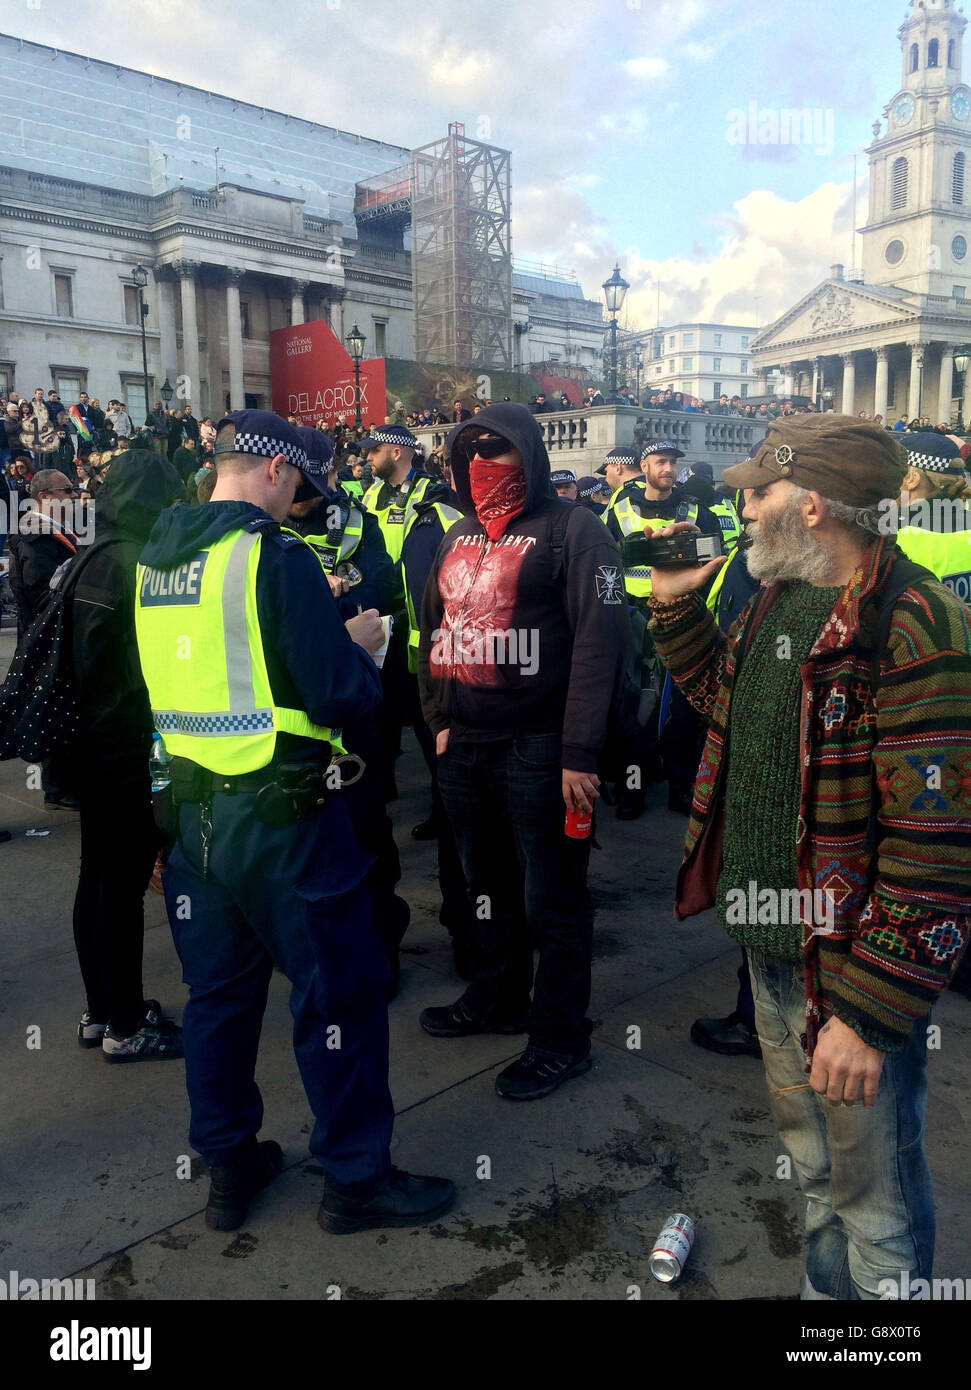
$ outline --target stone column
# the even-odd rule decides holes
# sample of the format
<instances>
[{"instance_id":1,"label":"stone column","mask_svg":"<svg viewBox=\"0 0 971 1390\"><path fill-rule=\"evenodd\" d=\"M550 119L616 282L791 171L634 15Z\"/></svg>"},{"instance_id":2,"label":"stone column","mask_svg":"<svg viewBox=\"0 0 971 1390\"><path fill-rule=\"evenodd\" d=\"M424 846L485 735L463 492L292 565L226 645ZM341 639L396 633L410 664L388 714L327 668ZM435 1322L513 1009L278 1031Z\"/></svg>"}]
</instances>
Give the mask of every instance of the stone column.
<instances>
[{"instance_id":1,"label":"stone column","mask_svg":"<svg viewBox=\"0 0 971 1390\"><path fill-rule=\"evenodd\" d=\"M884 425L891 423L887 419L888 384L888 356L886 347L879 347L875 349L876 360L874 398L874 415L882 415Z\"/></svg>"},{"instance_id":2,"label":"stone column","mask_svg":"<svg viewBox=\"0 0 971 1390\"><path fill-rule=\"evenodd\" d=\"M175 397L172 408L179 408L194 402L200 410L201 385L196 296L195 273L198 268L197 262L179 261L174 267L180 279L182 315L182 375L187 379L187 383L180 383L183 391Z\"/></svg>"},{"instance_id":3,"label":"stone column","mask_svg":"<svg viewBox=\"0 0 971 1390\"><path fill-rule=\"evenodd\" d=\"M912 419L919 416L921 412L922 378L924 359L924 349L920 343L910 344L911 358L911 363L908 406L908 417Z\"/></svg>"},{"instance_id":4,"label":"stone column","mask_svg":"<svg viewBox=\"0 0 971 1390\"><path fill-rule=\"evenodd\" d=\"M228 358L230 405L231 410L242 410L245 404L244 387L242 326L240 304L240 284L245 272L238 268L228 268L227 273L226 293Z\"/></svg>"},{"instance_id":5,"label":"stone column","mask_svg":"<svg viewBox=\"0 0 971 1390\"><path fill-rule=\"evenodd\" d=\"M160 378L156 385L156 393L158 397L162 385L167 378L172 386L178 373L176 344L177 340L174 295L174 285L170 280L158 278L156 273L156 291L158 299L158 306L160 333Z\"/></svg>"},{"instance_id":6,"label":"stone column","mask_svg":"<svg viewBox=\"0 0 971 1390\"><path fill-rule=\"evenodd\" d=\"M947 344L943 346L940 367L938 402L938 419L933 423L951 422L951 407L953 383L953 347Z\"/></svg>"},{"instance_id":7,"label":"stone column","mask_svg":"<svg viewBox=\"0 0 971 1390\"><path fill-rule=\"evenodd\" d=\"M291 280L291 326L302 324L306 321L304 295L309 282L301 280Z\"/></svg>"},{"instance_id":8,"label":"stone column","mask_svg":"<svg viewBox=\"0 0 971 1390\"><path fill-rule=\"evenodd\" d=\"M820 392L822 388L822 359L815 356L812 360L812 369L811 398L814 405L818 405Z\"/></svg>"},{"instance_id":9,"label":"stone column","mask_svg":"<svg viewBox=\"0 0 971 1390\"><path fill-rule=\"evenodd\" d=\"M962 403L962 419L966 430L971 419L971 364L970 362L968 368L964 373Z\"/></svg>"},{"instance_id":10,"label":"stone column","mask_svg":"<svg viewBox=\"0 0 971 1390\"><path fill-rule=\"evenodd\" d=\"M790 398L793 394L793 381L794 371L793 364L789 363L779 365L783 374L783 392L784 398Z\"/></svg>"},{"instance_id":11,"label":"stone column","mask_svg":"<svg viewBox=\"0 0 971 1390\"><path fill-rule=\"evenodd\" d=\"M840 405L840 410L843 415L850 415L854 414L855 398L855 355L852 351L841 355L843 366L842 394Z\"/></svg>"}]
</instances>

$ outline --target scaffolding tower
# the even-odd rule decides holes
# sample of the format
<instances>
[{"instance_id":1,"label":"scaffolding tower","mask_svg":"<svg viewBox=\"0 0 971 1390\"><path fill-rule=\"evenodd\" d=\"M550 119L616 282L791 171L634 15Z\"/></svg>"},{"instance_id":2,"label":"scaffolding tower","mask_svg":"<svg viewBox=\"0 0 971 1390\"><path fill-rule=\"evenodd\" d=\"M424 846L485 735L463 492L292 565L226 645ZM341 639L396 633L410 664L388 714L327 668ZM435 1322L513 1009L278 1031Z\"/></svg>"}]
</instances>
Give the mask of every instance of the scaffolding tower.
<instances>
[{"instance_id":1,"label":"scaffolding tower","mask_svg":"<svg viewBox=\"0 0 971 1390\"><path fill-rule=\"evenodd\" d=\"M440 363L467 369L512 370L512 274L510 196L510 152L467 138L462 123L450 123L448 137L412 151L411 178L411 218L415 356L418 361Z\"/></svg>"}]
</instances>

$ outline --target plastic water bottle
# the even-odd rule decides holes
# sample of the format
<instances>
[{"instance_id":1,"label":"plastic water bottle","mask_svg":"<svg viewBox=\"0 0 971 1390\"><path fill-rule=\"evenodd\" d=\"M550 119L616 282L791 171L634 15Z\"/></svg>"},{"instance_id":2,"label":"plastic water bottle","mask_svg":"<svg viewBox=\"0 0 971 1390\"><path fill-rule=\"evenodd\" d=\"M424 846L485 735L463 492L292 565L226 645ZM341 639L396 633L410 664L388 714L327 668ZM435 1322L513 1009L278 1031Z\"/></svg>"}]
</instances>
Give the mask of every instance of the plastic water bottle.
<instances>
[{"instance_id":1,"label":"plastic water bottle","mask_svg":"<svg viewBox=\"0 0 971 1390\"><path fill-rule=\"evenodd\" d=\"M149 761L149 767L152 779L151 788L153 794L164 791L170 785L170 774L171 760L166 750L161 735L155 731L153 738Z\"/></svg>"}]
</instances>

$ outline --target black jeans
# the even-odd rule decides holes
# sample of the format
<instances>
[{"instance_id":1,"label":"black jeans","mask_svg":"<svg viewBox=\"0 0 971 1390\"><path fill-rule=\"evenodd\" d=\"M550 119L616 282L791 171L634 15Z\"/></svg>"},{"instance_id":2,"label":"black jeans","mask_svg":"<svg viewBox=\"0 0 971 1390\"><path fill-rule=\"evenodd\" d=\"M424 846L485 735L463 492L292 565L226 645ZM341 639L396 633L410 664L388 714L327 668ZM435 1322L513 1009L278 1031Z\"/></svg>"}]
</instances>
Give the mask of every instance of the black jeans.
<instances>
[{"instance_id":1,"label":"black jeans","mask_svg":"<svg viewBox=\"0 0 971 1390\"><path fill-rule=\"evenodd\" d=\"M467 1001L476 1012L514 1017L527 1011L533 974L532 938L536 939L540 955L529 1016L530 1044L553 1052L578 1053L585 1050L592 1026L586 1015L590 997L593 909L586 883L590 841L569 839L564 833L561 738L554 734L522 734L511 740L478 744L452 741L438 763L439 787L454 833L473 908L474 939Z\"/></svg>"},{"instance_id":2,"label":"black jeans","mask_svg":"<svg viewBox=\"0 0 971 1390\"><path fill-rule=\"evenodd\" d=\"M75 944L87 996L87 1007L95 1021L108 1021L123 1036L134 1031L143 1015L142 964L144 929L144 900L160 840L152 814L150 783L146 761L145 772L127 777L98 777L96 772L83 779L80 788L81 862L73 919Z\"/></svg>"}]
</instances>

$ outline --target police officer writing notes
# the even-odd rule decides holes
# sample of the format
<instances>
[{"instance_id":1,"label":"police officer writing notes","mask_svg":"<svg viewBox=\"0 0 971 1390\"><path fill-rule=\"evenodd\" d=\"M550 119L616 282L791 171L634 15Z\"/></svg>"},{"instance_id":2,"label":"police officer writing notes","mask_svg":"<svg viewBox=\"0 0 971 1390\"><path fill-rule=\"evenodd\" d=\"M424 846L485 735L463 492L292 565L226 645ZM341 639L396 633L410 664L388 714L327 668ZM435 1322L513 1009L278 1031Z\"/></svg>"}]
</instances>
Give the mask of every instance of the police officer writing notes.
<instances>
[{"instance_id":1,"label":"police officer writing notes","mask_svg":"<svg viewBox=\"0 0 971 1390\"><path fill-rule=\"evenodd\" d=\"M354 840L339 784L339 723L377 705L380 680L371 656L384 639L376 610L342 622L318 556L303 539L280 528L293 502L327 483L324 471L301 473L308 460L297 430L270 412L243 410L220 420L214 445L217 479L211 503L167 510L154 528L139 565L136 620L140 656L156 724L172 757L174 844L163 877L168 915L190 993L183 1020L191 1142L211 1168L207 1224L224 1231L241 1225L252 1197L280 1173L284 1155L275 1141L256 1142L264 1110L254 1074L269 981L275 963L292 983L293 1047L315 1123L309 1144L326 1174L319 1223L333 1234L429 1220L446 1210L455 1195L450 1181L409 1175L390 1166L393 1105L388 1088L387 970L372 922L364 880L369 861Z\"/></svg>"}]
</instances>

